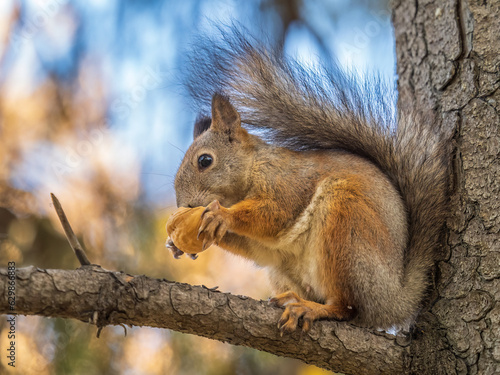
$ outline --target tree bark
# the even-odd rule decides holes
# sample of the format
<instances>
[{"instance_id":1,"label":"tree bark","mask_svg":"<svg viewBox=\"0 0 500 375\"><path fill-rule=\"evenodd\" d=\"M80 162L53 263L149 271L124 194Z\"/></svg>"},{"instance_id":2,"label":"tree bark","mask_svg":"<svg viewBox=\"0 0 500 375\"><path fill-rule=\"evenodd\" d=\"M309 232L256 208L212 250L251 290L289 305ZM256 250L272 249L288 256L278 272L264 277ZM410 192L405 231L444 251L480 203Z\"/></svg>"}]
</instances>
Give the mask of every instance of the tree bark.
<instances>
[{"instance_id":1,"label":"tree bark","mask_svg":"<svg viewBox=\"0 0 500 375\"><path fill-rule=\"evenodd\" d=\"M351 326L345 323L327 322L316 322L312 330L301 337L300 331L281 337L276 325L282 310L263 301L216 291L201 287L105 270L97 266L85 266L75 270L46 270L30 267L17 270L15 280L15 310L11 310L8 301L8 287L9 275L7 269L0 269L0 314L17 314L78 319L101 327L120 324L166 328L207 337L237 345L243 345L275 354L299 359L317 366L349 374L371 374L375 373L402 374L406 343L392 336Z\"/></svg>"},{"instance_id":2,"label":"tree bark","mask_svg":"<svg viewBox=\"0 0 500 375\"><path fill-rule=\"evenodd\" d=\"M500 1L446 0L442 1L401 1L395 5L393 16L395 31L399 81L400 105L414 105L422 112L434 112L440 126L455 130L456 147L452 174L453 180L450 217L448 221L447 246L438 265L435 300L428 312L419 319L422 335L410 345L412 373L500 374L500 161L499 157L500 141L499 109L500 99L500 23L498 19L500 12Z\"/></svg>"}]
</instances>

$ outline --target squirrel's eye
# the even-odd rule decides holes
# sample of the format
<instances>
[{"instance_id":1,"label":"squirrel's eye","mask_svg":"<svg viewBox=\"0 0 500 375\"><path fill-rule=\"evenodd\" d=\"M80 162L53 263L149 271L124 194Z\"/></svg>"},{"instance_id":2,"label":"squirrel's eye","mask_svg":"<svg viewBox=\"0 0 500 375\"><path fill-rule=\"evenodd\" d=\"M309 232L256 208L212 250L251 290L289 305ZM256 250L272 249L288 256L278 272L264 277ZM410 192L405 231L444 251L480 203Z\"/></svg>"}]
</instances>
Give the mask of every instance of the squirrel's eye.
<instances>
[{"instance_id":1,"label":"squirrel's eye","mask_svg":"<svg viewBox=\"0 0 500 375\"><path fill-rule=\"evenodd\" d=\"M202 154L198 159L198 166L202 169L204 169L208 167L212 164L213 160L212 156L211 156L207 154Z\"/></svg>"}]
</instances>

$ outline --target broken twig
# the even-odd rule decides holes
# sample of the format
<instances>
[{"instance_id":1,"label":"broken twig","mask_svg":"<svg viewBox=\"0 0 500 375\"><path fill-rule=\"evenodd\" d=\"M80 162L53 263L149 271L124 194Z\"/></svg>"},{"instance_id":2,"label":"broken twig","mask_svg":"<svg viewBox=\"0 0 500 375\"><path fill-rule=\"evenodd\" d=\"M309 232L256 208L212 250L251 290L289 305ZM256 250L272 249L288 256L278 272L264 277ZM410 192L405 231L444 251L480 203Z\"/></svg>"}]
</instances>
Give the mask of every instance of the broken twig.
<instances>
[{"instance_id":1,"label":"broken twig","mask_svg":"<svg viewBox=\"0 0 500 375\"><path fill-rule=\"evenodd\" d=\"M59 201L55 195L51 193L51 197L57 214L64 230L68 241L81 265L92 265L88 258L83 248L79 242L76 236L71 227L69 222Z\"/></svg>"}]
</instances>

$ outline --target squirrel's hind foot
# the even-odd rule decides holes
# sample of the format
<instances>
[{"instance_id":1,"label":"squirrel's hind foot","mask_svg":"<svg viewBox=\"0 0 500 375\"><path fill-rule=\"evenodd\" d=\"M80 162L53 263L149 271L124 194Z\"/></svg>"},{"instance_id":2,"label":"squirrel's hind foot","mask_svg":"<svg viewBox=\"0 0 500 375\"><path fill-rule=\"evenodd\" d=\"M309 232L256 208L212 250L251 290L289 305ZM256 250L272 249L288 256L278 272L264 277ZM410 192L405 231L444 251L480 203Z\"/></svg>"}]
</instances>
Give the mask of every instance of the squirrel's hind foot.
<instances>
[{"instance_id":1,"label":"squirrel's hind foot","mask_svg":"<svg viewBox=\"0 0 500 375\"><path fill-rule=\"evenodd\" d=\"M351 320L356 314L355 308L349 305L343 306L337 303L331 303L323 304L307 300L300 297L293 291L290 291L280 294L270 299L270 302L275 304L280 307L286 308L278 322L278 328L282 335L284 331L290 333L295 331L301 318L302 318L302 331L305 333L309 332L314 321L320 319Z\"/></svg>"}]
</instances>

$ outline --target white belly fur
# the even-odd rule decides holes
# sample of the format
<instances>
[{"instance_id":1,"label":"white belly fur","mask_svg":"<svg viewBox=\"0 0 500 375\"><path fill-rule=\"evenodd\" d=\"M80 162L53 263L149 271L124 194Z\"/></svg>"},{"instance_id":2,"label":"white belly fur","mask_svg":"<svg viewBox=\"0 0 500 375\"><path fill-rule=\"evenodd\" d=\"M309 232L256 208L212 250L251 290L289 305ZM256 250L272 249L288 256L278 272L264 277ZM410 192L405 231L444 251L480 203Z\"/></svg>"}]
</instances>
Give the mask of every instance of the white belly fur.
<instances>
[{"instance_id":1,"label":"white belly fur","mask_svg":"<svg viewBox=\"0 0 500 375\"><path fill-rule=\"evenodd\" d=\"M284 285L279 289L290 289L305 297L317 299L325 299L323 287L320 282L320 278L317 258L322 252L314 247L322 246L320 234L315 232L319 231L321 223L326 215L325 208L320 203L324 198L323 182L318 187L310 203L292 226L286 229L271 241L261 242L255 242L256 251L252 251L252 258L257 265L268 268L271 274L275 277L284 279ZM264 252L262 247L267 248ZM277 290L281 292L285 290Z\"/></svg>"}]
</instances>

